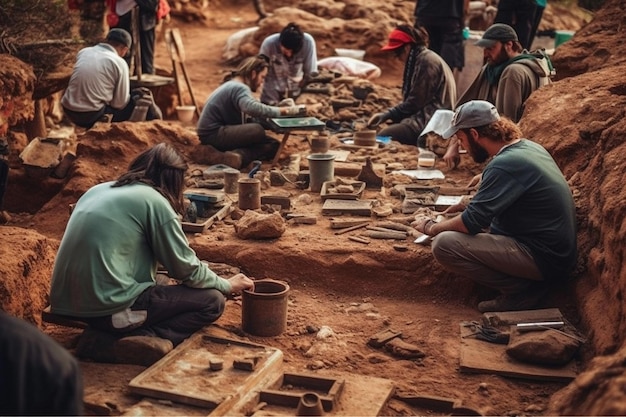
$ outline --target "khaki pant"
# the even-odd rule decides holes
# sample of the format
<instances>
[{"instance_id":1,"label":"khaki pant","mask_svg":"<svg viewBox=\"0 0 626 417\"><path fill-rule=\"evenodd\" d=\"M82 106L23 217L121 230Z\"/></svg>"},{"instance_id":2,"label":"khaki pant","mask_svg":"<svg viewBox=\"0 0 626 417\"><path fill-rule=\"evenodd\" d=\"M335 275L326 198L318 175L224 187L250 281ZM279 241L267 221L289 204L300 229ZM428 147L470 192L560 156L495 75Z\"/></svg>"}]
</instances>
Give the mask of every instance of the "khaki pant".
<instances>
[{"instance_id":1,"label":"khaki pant","mask_svg":"<svg viewBox=\"0 0 626 417\"><path fill-rule=\"evenodd\" d=\"M452 231L447 231L441 233L434 238L432 244L432 253L436 260L446 269L467 277L478 283L500 291L504 294L514 294L527 290L533 282L542 281L542 276L532 256L527 248L511 237L486 233L481 233L473 235Z\"/></svg>"}]
</instances>

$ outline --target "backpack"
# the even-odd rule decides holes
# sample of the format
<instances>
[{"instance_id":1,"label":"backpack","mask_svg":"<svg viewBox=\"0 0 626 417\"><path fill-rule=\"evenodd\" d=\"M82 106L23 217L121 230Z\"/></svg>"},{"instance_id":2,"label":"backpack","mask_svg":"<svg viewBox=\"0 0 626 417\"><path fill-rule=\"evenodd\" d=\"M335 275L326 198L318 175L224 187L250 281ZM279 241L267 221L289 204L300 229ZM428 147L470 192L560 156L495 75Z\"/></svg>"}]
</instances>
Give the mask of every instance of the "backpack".
<instances>
[{"instance_id":1,"label":"backpack","mask_svg":"<svg viewBox=\"0 0 626 417\"><path fill-rule=\"evenodd\" d=\"M548 74L548 77L552 79L556 74L556 70L554 67L549 55L546 52L545 48L540 48L528 53L532 55L539 60L540 64L545 71L546 74Z\"/></svg>"}]
</instances>

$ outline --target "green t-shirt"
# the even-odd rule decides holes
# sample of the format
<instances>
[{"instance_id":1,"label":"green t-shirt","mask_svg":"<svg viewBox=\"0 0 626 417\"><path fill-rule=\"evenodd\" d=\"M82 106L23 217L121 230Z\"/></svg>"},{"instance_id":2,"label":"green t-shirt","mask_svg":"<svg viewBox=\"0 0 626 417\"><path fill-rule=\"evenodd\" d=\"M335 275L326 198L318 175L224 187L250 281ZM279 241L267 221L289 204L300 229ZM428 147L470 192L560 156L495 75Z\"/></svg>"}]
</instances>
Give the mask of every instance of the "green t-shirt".
<instances>
[{"instance_id":1,"label":"green t-shirt","mask_svg":"<svg viewBox=\"0 0 626 417\"><path fill-rule=\"evenodd\" d=\"M217 275L198 259L194 251L190 248L177 214L166 199L151 186L140 184L112 187L112 181L92 187L79 199L70 218L56 258L53 272L50 297L51 309L53 313L82 317L96 317L110 315L128 308L145 289L155 284L156 267L159 263L165 267L171 277L180 280L186 285L196 288L215 288L225 294L230 292L230 283Z\"/></svg>"},{"instance_id":2,"label":"green t-shirt","mask_svg":"<svg viewBox=\"0 0 626 417\"><path fill-rule=\"evenodd\" d=\"M470 233L475 234L488 227L491 233L513 237L529 248L544 278L548 280L566 278L576 263L576 226L575 207L571 191L562 173L549 153L537 143L523 139L503 149L490 161L484 170L479 189L462 215L462 220Z\"/></svg>"}]
</instances>

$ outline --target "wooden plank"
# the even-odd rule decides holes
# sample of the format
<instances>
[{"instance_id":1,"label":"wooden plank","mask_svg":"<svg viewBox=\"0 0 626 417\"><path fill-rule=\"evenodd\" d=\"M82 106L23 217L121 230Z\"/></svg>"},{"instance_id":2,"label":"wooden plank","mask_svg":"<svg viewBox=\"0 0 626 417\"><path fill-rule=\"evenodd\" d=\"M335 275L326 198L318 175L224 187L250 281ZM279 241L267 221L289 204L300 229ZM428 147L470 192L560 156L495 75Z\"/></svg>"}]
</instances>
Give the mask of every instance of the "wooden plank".
<instances>
[{"instance_id":1,"label":"wooden plank","mask_svg":"<svg viewBox=\"0 0 626 417\"><path fill-rule=\"evenodd\" d=\"M327 215L335 215L346 214L366 216L371 216L372 200L346 200L326 199L322 208L322 214Z\"/></svg>"},{"instance_id":2,"label":"wooden plank","mask_svg":"<svg viewBox=\"0 0 626 417\"><path fill-rule=\"evenodd\" d=\"M466 326L468 322L461 322L460 327L461 340L460 357L460 372L477 373L487 373L510 377L535 380L568 382L577 377L575 361L573 361L561 367L543 367L536 365L523 363L510 358L506 353L506 345L491 343L477 339L472 336L473 330Z\"/></svg>"},{"instance_id":3,"label":"wooden plank","mask_svg":"<svg viewBox=\"0 0 626 417\"><path fill-rule=\"evenodd\" d=\"M356 219L344 219L338 218L340 219L331 219L330 221L331 229L341 229L348 228L353 226L360 225L364 224L364 220L362 218ZM370 222L365 222L366 225Z\"/></svg>"}]
</instances>

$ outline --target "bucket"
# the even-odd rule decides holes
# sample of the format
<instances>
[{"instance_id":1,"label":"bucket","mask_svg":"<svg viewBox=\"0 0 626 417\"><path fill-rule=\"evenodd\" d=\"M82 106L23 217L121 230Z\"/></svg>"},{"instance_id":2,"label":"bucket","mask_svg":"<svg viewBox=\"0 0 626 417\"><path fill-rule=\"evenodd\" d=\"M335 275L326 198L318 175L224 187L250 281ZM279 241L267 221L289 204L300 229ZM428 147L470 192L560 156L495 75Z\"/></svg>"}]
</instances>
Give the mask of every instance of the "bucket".
<instances>
[{"instance_id":1,"label":"bucket","mask_svg":"<svg viewBox=\"0 0 626 417\"><path fill-rule=\"evenodd\" d=\"M232 168L227 168L223 170L224 178L224 192L228 194L233 194L238 192L238 182L240 175L240 171L236 169Z\"/></svg>"},{"instance_id":2,"label":"bucket","mask_svg":"<svg viewBox=\"0 0 626 417\"><path fill-rule=\"evenodd\" d=\"M321 192L322 184L327 181L332 181L334 178L334 163L335 155L331 154L311 154L307 156L309 163L309 179L311 192Z\"/></svg>"},{"instance_id":3,"label":"bucket","mask_svg":"<svg viewBox=\"0 0 626 417\"><path fill-rule=\"evenodd\" d=\"M189 105L179 105L181 106L176 106L177 117L179 121L183 122L184 123L188 123L192 121L194 116L195 110L195 106Z\"/></svg>"},{"instance_id":4,"label":"bucket","mask_svg":"<svg viewBox=\"0 0 626 417\"><path fill-rule=\"evenodd\" d=\"M268 279L255 281L253 290L244 290L242 296L242 328L244 332L254 335L264 337L277 336L284 332L286 327L287 315L287 297L289 290L289 286L284 282Z\"/></svg>"},{"instance_id":5,"label":"bucket","mask_svg":"<svg viewBox=\"0 0 626 417\"><path fill-rule=\"evenodd\" d=\"M248 209L252 210L259 209L261 204L260 201L260 180L255 178L242 178L238 180L238 207L243 210L247 210Z\"/></svg>"},{"instance_id":6,"label":"bucket","mask_svg":"<svg viewBox=\"0 0 626 417\"><path fill-rule=\"evenodd\" d=\"M556 30L555 33L555 48L564 43L572 38L575 33L574 31L566 30Z\"/></svg>"}]
</instances>

